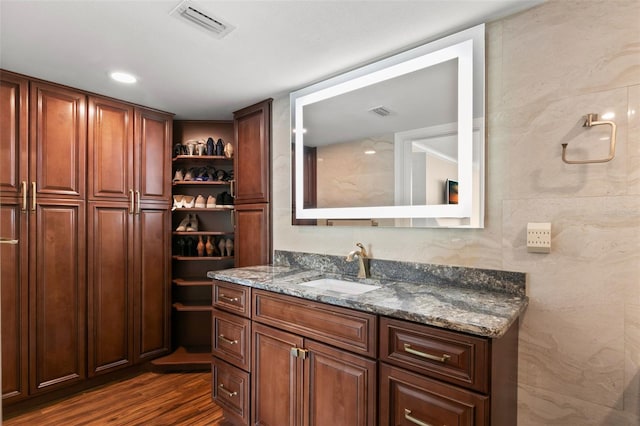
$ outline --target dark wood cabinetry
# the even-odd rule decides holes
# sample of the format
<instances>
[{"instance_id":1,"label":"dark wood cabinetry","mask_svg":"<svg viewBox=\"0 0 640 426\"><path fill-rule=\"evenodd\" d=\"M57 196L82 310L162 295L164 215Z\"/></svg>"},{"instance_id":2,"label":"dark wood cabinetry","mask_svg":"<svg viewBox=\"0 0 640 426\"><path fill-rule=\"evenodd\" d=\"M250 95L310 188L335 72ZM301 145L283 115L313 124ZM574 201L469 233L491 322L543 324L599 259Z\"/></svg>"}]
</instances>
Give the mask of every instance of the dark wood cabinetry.
<instances>
[{"instance_id":1,"label":"dark wood cabinetry","mask_svg":"<svg viewBox=\"0 0 640 426\"><path fill-rule=\"evenodd\" d=\"M170 349L169 305L170 277L170 194L167 180L170 172L171 115L92 95L89 100L89 196L88 211L90 236L88 251L88 325L88 373L90 377L130 366L168 353Z\"/></svg>"},{"instance_id":2,"label":"dark wood cabinetry","mask_svg":"<svg viewBox=\"0 0 640 426\"><path fill-rule=\"evenodd\" d=\"M238 111L234 112L234 130L236 142L234 158L235 177L233 194L235 198L236 212L236 267L259 265L270 263L272 258L271 241L271 207L270 203L271 183L270 169L271 165L271 114L272 100L269 99Z\"/></svg>"},{"instance_id":3,"label":"dark wood cabinetry","mask_svg":"<svg viewBox=\"0 0 640 426\"><path fill-rule=\"evenodd\" d=\"M401 320L380 317L380 426L392 425L429 424L490 425L513 425L517 423L517 347L518 323L513 324L505 336L495 339L477 337Z\"/></svg>"},{"instance_id":4,"label":"dark wood cabinetry","mask_svg":"<svg viewBox=\"0 0 640 426\"><path fill-rule=\"evenodd\" d=\"M2 396L5 401L19 401L28 395L28 284L29 252L28 235L29 211L31 205L27 198L29 189L28 160L28 79L3 71L0 75L0 235L3 239L0 245L0 265L2 340Z\"/></svg>"},{"instance_id":5,"label":"dark wood cabinetry","mask_svg":"<svg viewBox=\"0 0 640 426\"><path fill-rule=\"evenodd\" d=\"M3 237L19 240L16 245L2 245L2 269L3 401L9 403L69 387L84 387L87 378L135 364L167 352L169 348L170 213L170 183L171 115L3 71L0 75L1 131L0 207Z\"/></svg>"}]
</instances>

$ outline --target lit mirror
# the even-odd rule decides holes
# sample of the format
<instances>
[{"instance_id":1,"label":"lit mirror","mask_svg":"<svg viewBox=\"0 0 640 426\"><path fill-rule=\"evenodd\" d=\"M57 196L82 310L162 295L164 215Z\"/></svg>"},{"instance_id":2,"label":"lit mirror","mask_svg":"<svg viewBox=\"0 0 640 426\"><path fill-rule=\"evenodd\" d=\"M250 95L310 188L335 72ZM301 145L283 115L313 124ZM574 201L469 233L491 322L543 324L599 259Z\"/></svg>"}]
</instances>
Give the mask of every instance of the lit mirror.
<instances>
[{"instance_id":1,"label":"lit mirror","mask_svg":"<svg viewBox=\"0 0 640 426\"><path fill-rule=\"evenodd\" d=\"M297 91L291 94L292 136L294 151L294 181L293 188L294 224L438 227L484 227L484 25L480 25Z\"/></svg>"}]
</instances>

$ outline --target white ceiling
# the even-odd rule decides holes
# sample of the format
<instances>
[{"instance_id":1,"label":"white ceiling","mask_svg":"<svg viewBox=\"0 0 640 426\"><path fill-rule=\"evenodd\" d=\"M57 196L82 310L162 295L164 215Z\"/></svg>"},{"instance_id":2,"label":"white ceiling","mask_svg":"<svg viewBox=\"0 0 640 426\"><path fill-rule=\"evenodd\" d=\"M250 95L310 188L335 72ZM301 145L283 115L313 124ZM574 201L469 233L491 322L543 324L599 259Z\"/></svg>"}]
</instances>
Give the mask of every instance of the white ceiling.
<instances>
[{"instance_id":1,"label":"white ceiling","mask_svg":"<svg viewBox=\"0 0 640 426\"><path fill-rule=\"evenodd\" d=\"M228 22L237 28L223 39L216 39L168 14L181 0L116 1L112 0L57 1L0 0L0 68L175 113L177 119L230 119L233 111L270 97L277 97L335 75L454 32L535 6L545 0L312 1L223 1L193 0L198 9ZM109 73L114 70L126 70L139 77L137 85L123 85L110 80Z\"/></svg>"}]
</instances>

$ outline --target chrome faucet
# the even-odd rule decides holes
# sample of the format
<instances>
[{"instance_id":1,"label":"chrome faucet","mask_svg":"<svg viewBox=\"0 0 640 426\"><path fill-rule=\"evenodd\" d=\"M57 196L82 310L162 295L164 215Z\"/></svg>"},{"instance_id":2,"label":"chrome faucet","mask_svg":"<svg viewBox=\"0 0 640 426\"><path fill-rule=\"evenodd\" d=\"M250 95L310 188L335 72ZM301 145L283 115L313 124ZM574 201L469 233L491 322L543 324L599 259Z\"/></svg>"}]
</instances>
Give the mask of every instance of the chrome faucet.
<instances>
[{"instance_id":1,"label":"chrome faucet","mask_svg":"<svg viewBox=\"0 0 640 426\"><path fill-rule=\"evenodd\" d=\"M369 258L366 251L364 247L361 243L356 243L356 246L359 247L359 250L355 250L350 252L346 257L346 261L349 262L353 261L356 256L359 261L359 271L357 277L360 278L370 278L369 263Z\"/></svg>"}]
</instances>

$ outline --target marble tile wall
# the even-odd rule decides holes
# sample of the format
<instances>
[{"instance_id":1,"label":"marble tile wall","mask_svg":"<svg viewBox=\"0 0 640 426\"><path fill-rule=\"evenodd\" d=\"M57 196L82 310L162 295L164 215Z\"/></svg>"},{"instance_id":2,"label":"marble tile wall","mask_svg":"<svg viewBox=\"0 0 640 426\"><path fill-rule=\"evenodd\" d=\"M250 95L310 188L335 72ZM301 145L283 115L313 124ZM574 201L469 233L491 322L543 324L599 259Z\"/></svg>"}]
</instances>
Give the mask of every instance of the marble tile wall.
<instances>
[{"instance_id":1,"label":"marble tile wall","mask_svg":"<svg viewBox=\"0 0 640 426\"><path fill-rule=\"evenodd\" d=\"M274 249L340 255L351 251L356 240L365 243L376 258L527 272L530 304L521 323L519 363L519 425L640 425L640 0L550 0L534 9L487 24L487 179L485 228L480 230L331 228L295 227L290 225L289 103L287 96L274 101ZM582 129L584 114L614 112L618 130L616 158L607 164L567 165L561 161L561 143L568 142L570 155L580 159L608 153L607 128ZM527 253L525 245L526 222L552 222L552 252L548 255Z\"/></svg>"}]
</instances>

